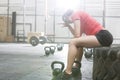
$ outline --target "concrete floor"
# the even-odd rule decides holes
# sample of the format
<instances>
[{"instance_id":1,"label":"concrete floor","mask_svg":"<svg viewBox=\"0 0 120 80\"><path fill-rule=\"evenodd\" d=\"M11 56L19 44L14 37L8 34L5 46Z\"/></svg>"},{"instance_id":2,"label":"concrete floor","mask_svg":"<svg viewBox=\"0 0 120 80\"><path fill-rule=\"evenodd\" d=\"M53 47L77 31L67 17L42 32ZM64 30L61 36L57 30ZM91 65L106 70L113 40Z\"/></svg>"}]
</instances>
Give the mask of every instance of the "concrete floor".
<instances>
[{"instance_id":1,"label":"concrete floor","mask_svg":"<svg viewBox=\"0 0 120 80\"><path fill-rule=\"evenodd\" d=\"M67 54L68 47L67 43L66 46L65 44L63 50L59 52L56 50L54 55L46 56L45 57L44 47L46 46L55 45L56 47L56 44L51 44L39 45L35 47L34 47L29 44L24 44L8 43L0 43L0 80L51 80L52 78L52 73L51 66L50 66L52 61L56 61L55 60L64 62L66 66ZM81 67L82 75L82 80L92 80L92 70L93 62L86 60L83 56L82 63L82 69Z\"/></svg>"}]
</instances>

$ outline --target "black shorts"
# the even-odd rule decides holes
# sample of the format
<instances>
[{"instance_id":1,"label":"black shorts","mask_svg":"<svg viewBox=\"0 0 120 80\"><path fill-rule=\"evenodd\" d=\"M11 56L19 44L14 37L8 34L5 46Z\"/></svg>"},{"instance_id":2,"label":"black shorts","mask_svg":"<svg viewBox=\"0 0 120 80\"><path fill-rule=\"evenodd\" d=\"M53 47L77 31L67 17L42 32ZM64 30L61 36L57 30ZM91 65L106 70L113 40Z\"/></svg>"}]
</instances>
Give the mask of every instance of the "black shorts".
<instances>
[{"instance_id":1,"label":"black shorts","mask_svg":"<svg viewBox=\"0 0 120 80\"><path fill-rule=\"evenodd\" d=\"M109 31L105 30L101 30L95 35L99 42L102 46L110 46L111 45L113 41L113 37L111 33Z\"/></svg>"}]
</instances>

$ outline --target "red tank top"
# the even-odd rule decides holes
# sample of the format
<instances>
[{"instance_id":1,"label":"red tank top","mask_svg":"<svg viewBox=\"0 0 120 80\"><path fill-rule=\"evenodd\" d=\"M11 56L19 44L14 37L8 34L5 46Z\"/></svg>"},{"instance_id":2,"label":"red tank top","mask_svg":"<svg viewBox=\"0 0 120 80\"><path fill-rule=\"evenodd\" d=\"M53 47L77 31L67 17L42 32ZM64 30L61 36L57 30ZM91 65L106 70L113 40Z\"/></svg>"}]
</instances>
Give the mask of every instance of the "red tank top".
<instances>
[{"instance_id":1,"label":"red tank top","mask_svg":"<svg viewBox=\"0 0 120 80\"><path fill-rule=\"evenodd\" d=\"M85 33L87 35L94 35L101 30L105 28L104 27L92 17L86 13L82 11L76 11L78 12L74 12L72 16L72 20L75 21L76 20L80 20L81 22L80 21L81 25L80 24L81 27L81 33Z\"/></svg>"}]
</instances>

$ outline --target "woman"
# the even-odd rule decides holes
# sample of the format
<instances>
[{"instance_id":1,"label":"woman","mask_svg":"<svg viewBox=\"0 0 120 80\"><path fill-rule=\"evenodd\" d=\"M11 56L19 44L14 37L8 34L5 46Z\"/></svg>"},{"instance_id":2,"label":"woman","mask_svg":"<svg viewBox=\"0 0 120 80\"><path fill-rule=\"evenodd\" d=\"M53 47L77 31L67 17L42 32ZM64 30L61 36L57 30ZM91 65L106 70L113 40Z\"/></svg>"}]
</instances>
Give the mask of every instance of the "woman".
<instances>
[{"instance_id":1,"label":"woman","mask_svg":"<svg viewBox=\"0 0 120 80\"><path fill-rule=\"evenodd\" d=\"M93 47L110 46L112 44L113 40L113 38L110 32L107 30L98 22L92 17L90 15L83 11L76 11L68 10L68 12L67 10L63 16L62 16L64 23L63 25L67 27L68 27L69 31L70 30L74 37L69 43L68 56L67 62L67 66L61 77L61 80L72 80L72 70L73 64L75 60L81 62L81 61L83 54L83 47ZM73 27L69 24L73 23L74 26ZM83 36L82 35L83 33L87 35ZM78 66L79 65L75 65L77 69Z\"/></svg>"}]
</instances>

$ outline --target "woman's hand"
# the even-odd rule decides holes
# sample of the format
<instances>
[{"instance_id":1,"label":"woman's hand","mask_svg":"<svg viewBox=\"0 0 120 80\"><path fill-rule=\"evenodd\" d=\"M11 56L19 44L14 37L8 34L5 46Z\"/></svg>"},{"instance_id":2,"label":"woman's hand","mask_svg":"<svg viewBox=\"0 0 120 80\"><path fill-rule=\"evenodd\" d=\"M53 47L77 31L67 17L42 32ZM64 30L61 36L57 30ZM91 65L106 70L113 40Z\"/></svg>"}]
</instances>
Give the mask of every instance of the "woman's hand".
<instances>
[{"instance_id":1,"label":"woman's hand","mask_svg":"<svg viewBox=\"0 0 120 80\"><path fill-rule=\"evenodd\" d=\"M63 27L70 27L70 24L66 23L58 23L59 25L63 25Z\"/></svg>"},{"instance_id":2,"label":"woman's hand","mask_svg":"<svg viewBox=\"0 0 120 80\"><path fill-rule=\"evenodd\" d=\"M74 30L70 24L66 23L58 23L59 25L63 25L63 27L67 27L74 36L75 31L74 33Z\"/></svg>"}]
</instances>

